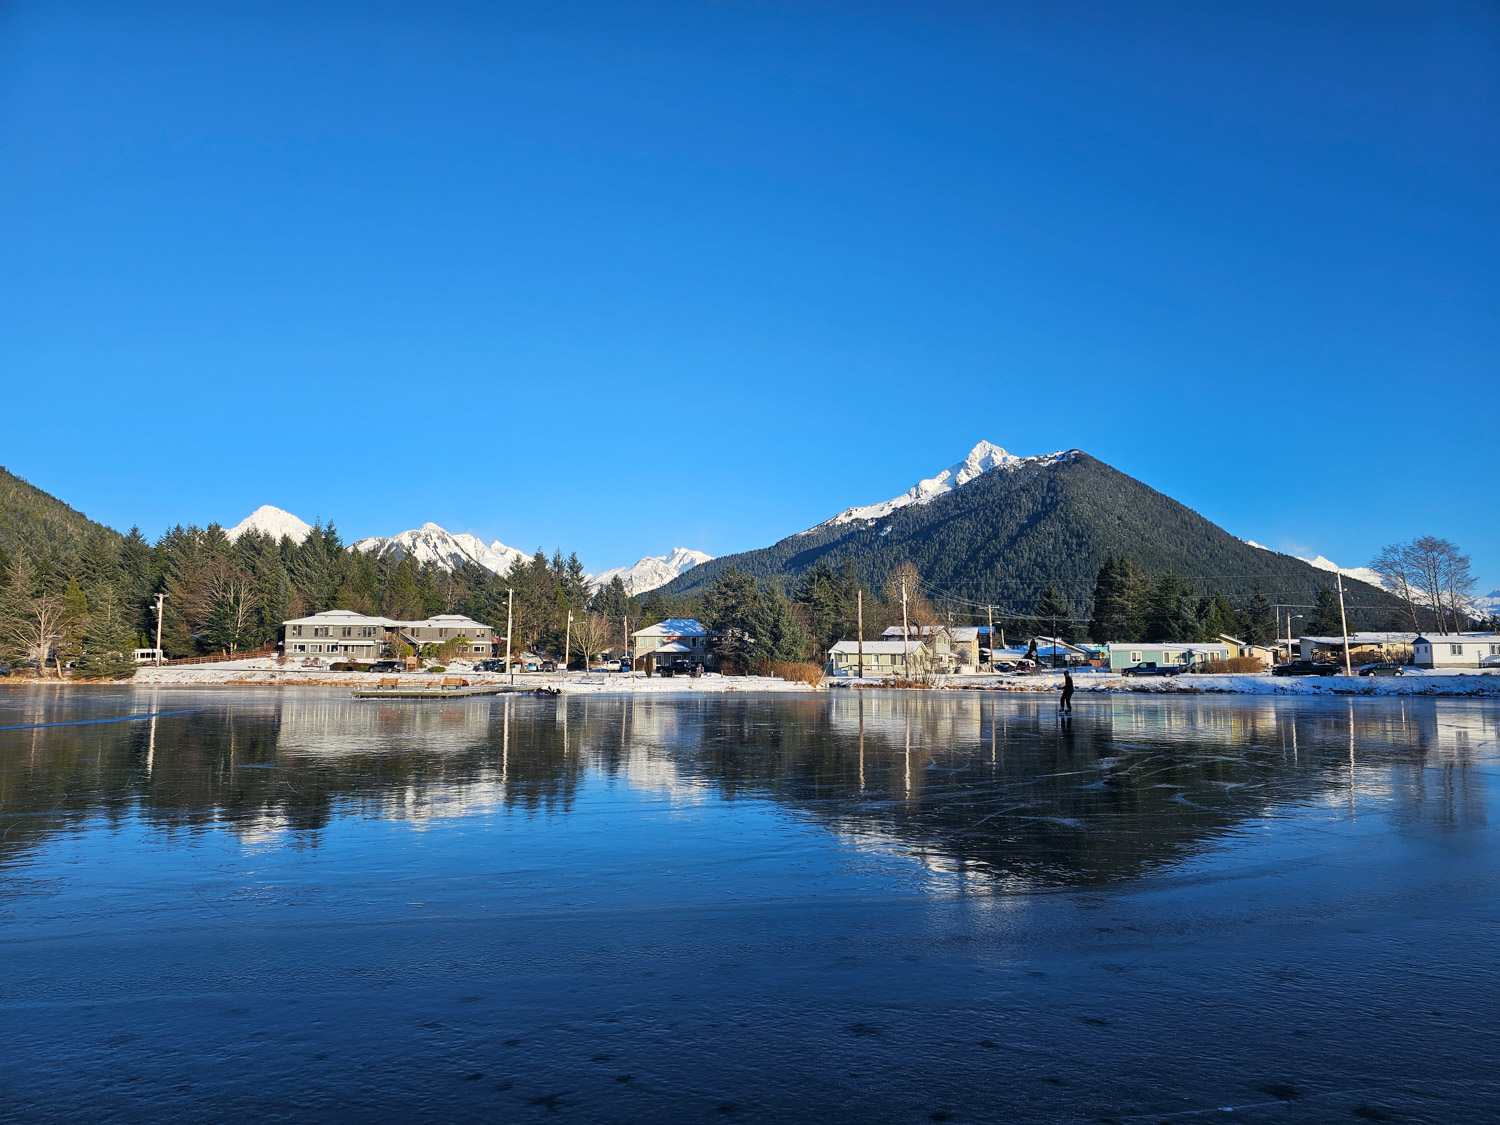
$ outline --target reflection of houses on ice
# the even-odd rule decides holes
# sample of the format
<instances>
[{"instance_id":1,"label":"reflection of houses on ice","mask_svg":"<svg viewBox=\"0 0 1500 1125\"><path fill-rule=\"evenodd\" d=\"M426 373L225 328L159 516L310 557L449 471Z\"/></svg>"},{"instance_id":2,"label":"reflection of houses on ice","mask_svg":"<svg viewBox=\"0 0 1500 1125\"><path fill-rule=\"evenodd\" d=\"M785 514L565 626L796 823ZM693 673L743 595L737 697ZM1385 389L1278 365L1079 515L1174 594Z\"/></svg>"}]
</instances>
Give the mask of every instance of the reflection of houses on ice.
<instances>
[{"instance_id":1,"label":"reflection of houses on ice","mask_svg":"<svg viewBox=\"0 0 1500 1125\"><path fill-rule=\"evenodd\" d=\"M487 697L437 701L390 701L360 700L320 692L294 695L288 692L281 700L277 745L279 752L295 755L335 756L368 753L389 753L392 747L445 755L472 749L490 741L491 699Z\"/></svg>"},{"instance_id":2,"label":"reflection of houses on ice","mask_svg":"<svg viewBox=\"0 0 1500 1125\"><path fill-rule=\"evenodd\" d=\"M933 693L917 703L905 696L875 695L860 691L829 693L827 701L831 724L836 731L846 736L858 734L860 730L894 748L904 748L907 737L915 737L921 746L931 749L972 745L979 742L987 721L983 698L979 694Z\"/></svg>"}]
</instances>

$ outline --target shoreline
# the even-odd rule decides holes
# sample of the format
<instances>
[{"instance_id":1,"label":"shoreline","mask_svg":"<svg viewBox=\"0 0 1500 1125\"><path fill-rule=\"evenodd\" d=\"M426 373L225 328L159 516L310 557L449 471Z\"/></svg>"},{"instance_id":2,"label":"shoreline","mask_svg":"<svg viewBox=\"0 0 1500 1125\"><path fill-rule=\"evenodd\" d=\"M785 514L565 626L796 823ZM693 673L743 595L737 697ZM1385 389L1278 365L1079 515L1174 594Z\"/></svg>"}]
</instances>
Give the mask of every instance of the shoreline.
<instances>
[{"instance_id":1,"label":"shoreline","mask_svg":"<svg viewBox=\"0 0 1500 1125\"><path fill-rule=\"evenodd\" d=\"M1500 698L1500 674L1476 670L1471 672L1412 675L1403 677L1274 677L1267 674L1182 674L1167 678L1143 680L1110 673L1084 673L1074 677L1078 694L1229 695ZM882 680L829 680L819 686L767 677L707 675L695 679L628 676L616 673L559 675L530 673L516 676L513 684L518 691L542 690L570 695L692 695L733 693L800 694L847 690L975 691L1058 694L1062 683L1060 674L950 676L923 687L887 688ZM141 669L133 679L100 681L0 678L0 686L13 689L49 687L88 688L99 686L243 688L248 687L290 688L319 687L369 688L395 677L402 687L431 687L437 676L431 673L377 674L305 669L192 665ZM476 686L510 684L511 678L501 673L479 673L451 670L448 676L460 676Z\"/></svg>"}]
</instances>

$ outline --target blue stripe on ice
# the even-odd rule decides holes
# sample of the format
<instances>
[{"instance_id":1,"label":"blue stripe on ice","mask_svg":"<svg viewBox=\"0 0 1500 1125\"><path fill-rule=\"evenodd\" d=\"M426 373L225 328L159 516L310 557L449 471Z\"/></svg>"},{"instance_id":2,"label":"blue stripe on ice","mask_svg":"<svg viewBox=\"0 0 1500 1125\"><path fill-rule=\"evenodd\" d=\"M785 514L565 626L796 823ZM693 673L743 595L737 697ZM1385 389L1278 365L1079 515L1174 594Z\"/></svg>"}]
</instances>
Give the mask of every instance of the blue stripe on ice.
<instances>
[{"instance_id":1,"label":"blue stripe on ice","mask_svg":"<svg viewBox=\"0 0 1500 1125\"><path fill-rule=\"evenodd\" d=\"M101 724L127 721L171 715L195 713L202 708L187 709L135 714L110 718L29 724L10 726L0 726L0 731Z\"/></svg>"}]
</instances>

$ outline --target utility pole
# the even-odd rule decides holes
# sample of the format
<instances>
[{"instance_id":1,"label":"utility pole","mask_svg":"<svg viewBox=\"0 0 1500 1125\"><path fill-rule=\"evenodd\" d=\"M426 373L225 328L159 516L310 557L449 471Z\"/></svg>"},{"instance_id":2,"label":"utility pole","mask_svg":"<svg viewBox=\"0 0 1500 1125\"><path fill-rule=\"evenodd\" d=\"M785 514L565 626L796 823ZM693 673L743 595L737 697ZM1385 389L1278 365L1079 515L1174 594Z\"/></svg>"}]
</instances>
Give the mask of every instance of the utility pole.
<instances>
[{"instance_id":1,"label":"utility pole","mask_svg":"<svg viewBox=\"0 0 1500 1125\"><path fill-rule=\"evenodd\" d=\"M161 646L162 624L165 594L158 592L156 596L156 603L155 608L157 617L156 640L154 659L155 666L160 667L161 663Z\"/></svg>"},{"instance_id":2,"label":"utility pole","mask_svg":"<svg viewBox=\"0 0 1500 1125\"><path fill-rule=\"evenodd\" d=\"M628 622L628 610L622 617L622 651L633 676L633 662L629 639Z\"/></svg>"},{"instance_id":3,"label":"utility pole","mask_svg":"<svg viewBox=\"0 0 1500 1125\"><path fill-rule=\"evenodd\" d=\"M901 581L901 590L903 625L903 658L904 662L903 677L910 678L910 654L906 580L903 574Z\"/></svg>"},{"instance_id":4,"label":"utility pole","mask_svg":"<svg viewBox=\"0 0 1500 1125\"><path fill-rule=\"evenodd\" d=\"M993 675L994 669L995 631L994 626L993 605L987 607L988 615L988 637L990 642L989 649L990 653L989 670Z\"/></svg>"},{"instance_id":5,"label":"utility pole","mask_svg":"<svg viewBox=\"0 0 1500 1125\"><path fill-rule=\"evenodd\" d=\"M1346 675L1352 675L1349 639L1347 621L1342 583L1342 571L1336 571L1338 595L1340 604L1341 622L1343 633L1344 660L1346 668Z\"/></svg>"},{"instance_id":6,"label":"utility pole","mask_svg":"<svg viewBox=\"0 0 1500 1125\"><path fill-rule=\"evenodd\" d=\"M569 610L567 616L567 620L565 632L565 656L563 668L563 677L566 681L570 658L571 627L574 617L573 611Z\"/></svg>"},{"instance_id":7,"label":"utility pole","mask_svg":"<svg viewBox=\"0 0 1500 1125\"><path fill-rule=\"evenodd\" d=\"M858 588L857 593L858 644L858 676L862 680L864 675L863 658L863 626L862 603L862 588Z\"/></svg>"},{"instance_id":8,"label":"utility pole","mask_svg":"<svg viewBox=\"0 0 1500 1125\"><path fill-rule=\"evenodd\" d=\"M512 642L513 610L513 587L508 590L506 645L506 668L509 675L510 683L514 686L514 677L511 646Z\"/></svg>"}]
</instances>

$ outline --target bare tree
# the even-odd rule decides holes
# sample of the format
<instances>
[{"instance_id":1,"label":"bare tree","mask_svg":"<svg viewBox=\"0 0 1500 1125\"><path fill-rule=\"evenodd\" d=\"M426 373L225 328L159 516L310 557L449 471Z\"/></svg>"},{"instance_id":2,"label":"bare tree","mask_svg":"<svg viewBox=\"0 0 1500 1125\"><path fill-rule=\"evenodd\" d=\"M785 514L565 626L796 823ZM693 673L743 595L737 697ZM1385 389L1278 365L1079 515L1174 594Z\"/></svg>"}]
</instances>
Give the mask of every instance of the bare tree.
<instances>
[{"instance_id":1,"label":"bare tree","mask_svg":"<svg viewBox=\"0 0 1500 1125\"><path fill-rule=\"evenodd\" d=\"M65 608L62 599L40 587L34 571L25 556L18 553L11 566L3 601L0 605L0 636L7 648L27 658L36 660L40 677L45 678L47 658L64 622Z\"/></svg>"},{"instance_id":2,"label":"bare tree","mask_svg":"<svg viewBox=\"0 0 1500 1125\"><path fill-rule=\"evenodd\" d=\"M1396 543L1385 546L1369 565L1380 575L1385 585L1399 594L1406 603L1413 631L1421 631L1414 590L1420 581L1409 544Z\"/></svg>"},{"instance_id":3,"label":"bare tree","mask_svg":"<svg viewBox=\"0 0 1500 1125\"><path fill-rule=\"evenodd\" d=\"M594 658L608 646L612 627L604 614L589 612L575 620L572 627L574 640L584 655L586 672L591 665Z\"/></svg>"},{"instance_id":4,"label":"bare tree","mask_svg":"<svg viewBox=\"0 0 1500 1125\"><path fill-rule=\"evenodd\" d=\"M1420 599L1429 608L1439 632L1460 631L1469 619L1469 601L1475 585L1469 556L1463 555L1455 544L1446 539L1428 535L1407 542L1387 545L1372 562L1372 568L1379 572L1386 583L1406 600L1415 630L1421 631L1417 604Z\"/></svg>"}]
</instances>

